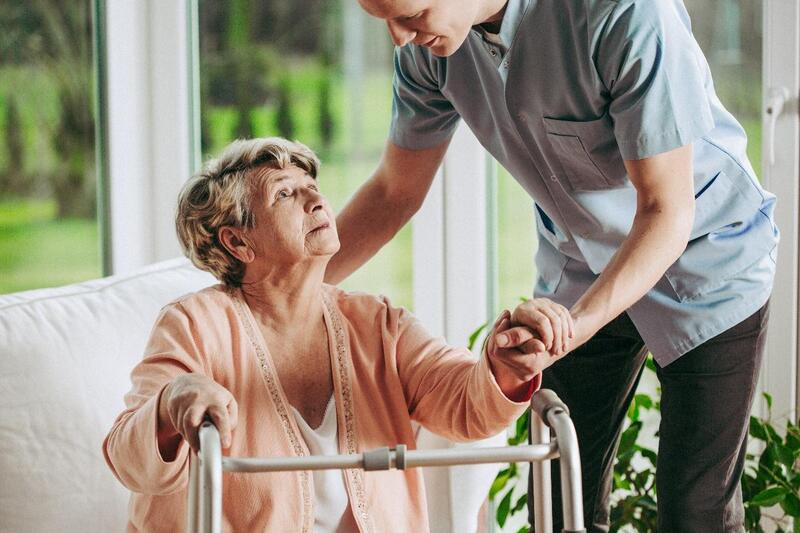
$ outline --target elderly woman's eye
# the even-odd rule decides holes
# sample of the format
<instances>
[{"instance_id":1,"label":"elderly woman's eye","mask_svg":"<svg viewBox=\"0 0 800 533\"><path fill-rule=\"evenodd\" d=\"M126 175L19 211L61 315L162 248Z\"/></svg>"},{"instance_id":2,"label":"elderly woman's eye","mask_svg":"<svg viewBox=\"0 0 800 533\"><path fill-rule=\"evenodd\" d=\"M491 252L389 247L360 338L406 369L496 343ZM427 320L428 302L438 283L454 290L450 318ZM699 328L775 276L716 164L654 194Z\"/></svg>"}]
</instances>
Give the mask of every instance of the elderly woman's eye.
<instances>
[{"instance_id":1,"label":"elderly woman's eye","mask_svg":"<svg viewBox=\"0 0 800 533\"><path fill-rule=\"evenodd\" d=\"M291 196L291 191L288 189L283 189L279 191L278 191L276 195L276 199L282 199L287 198Z\"/></svg>"}]
</instances>

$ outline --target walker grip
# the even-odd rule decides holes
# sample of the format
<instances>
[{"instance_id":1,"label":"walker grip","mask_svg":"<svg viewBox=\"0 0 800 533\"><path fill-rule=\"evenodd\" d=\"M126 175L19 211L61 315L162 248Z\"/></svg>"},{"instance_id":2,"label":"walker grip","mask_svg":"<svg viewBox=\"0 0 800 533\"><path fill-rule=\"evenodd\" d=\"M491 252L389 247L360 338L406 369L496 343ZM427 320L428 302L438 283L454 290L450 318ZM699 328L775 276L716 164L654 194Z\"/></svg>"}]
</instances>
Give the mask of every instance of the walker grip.
<instances>
[{"instance_id":1,"label":"walker grip","mask_svg":"<svg viewBox=\"0 0 800 533\"><path fill-rule=\"evenodd\" d=\"M555 392L549 389L542 389L534 393L531 402L531 407L544 422L546 425L551 426L547 415L555 409L561 409L565 414L569 415L569 409L565 403L561 400Z\"/></svg>"}]
</instances>

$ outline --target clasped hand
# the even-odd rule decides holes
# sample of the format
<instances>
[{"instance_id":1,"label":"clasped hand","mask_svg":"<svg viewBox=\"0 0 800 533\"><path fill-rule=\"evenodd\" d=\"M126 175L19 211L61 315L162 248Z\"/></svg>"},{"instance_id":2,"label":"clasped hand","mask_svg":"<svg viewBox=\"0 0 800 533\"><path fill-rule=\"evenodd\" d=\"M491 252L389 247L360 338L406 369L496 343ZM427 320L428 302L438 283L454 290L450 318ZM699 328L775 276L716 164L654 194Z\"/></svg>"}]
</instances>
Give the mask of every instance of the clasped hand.
<instances>
[{"instance_id":1,"label":"clasped hand","mask_svg":"<svg viewBox=\"0 0 800 533\"><path fill-rule=\"evenodd\" d=\"M538 298L521 303L511 312L504 310L495 323L488 337L487 354L494 374L499 386L508 397L512 399L521 395L522 387L531 381L534 377L574 348L574 321L568 310L564 307L546 298Z\"/></svg>"}]
</instances>

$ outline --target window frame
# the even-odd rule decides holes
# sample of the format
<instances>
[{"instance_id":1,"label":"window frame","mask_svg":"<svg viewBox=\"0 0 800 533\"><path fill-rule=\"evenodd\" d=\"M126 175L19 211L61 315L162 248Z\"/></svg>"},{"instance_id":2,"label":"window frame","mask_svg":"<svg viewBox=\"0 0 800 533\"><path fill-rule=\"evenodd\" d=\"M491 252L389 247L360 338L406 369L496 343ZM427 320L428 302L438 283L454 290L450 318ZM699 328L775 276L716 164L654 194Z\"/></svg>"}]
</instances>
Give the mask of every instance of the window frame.
<instances>
[{"instance_id":1,"label":"window frame","mask_svg":"<svg viewBox=\"0 0 800 533\"><path fill-rule=\"evenodd\" d=\"M764 187L777 196L776 222L781 232L775 284L771 300L770 322L767 337L767 348L760 381L760 390L768 392L773 396L773 412L779 417L787 416L795 420L800 409L798 384L800 380L798 360L798 330L800 326L800 314L798 306L798 292L800 288L800 271L797 266L800 253L800 233L798 227L800 208L800 116L798 112L798 96L800 92L800 5L794 0L772 0L764 3L763 92L765 99L771 88L786 87L791 95L782 115L778 117L774 136L776 157L774 163L769 159L769 146L763 146L762 169ZM765 103L762 124L764 133L771 126ZM763 402L757 400L756 405L764 414Z\"/></svg>"}]
</instances>

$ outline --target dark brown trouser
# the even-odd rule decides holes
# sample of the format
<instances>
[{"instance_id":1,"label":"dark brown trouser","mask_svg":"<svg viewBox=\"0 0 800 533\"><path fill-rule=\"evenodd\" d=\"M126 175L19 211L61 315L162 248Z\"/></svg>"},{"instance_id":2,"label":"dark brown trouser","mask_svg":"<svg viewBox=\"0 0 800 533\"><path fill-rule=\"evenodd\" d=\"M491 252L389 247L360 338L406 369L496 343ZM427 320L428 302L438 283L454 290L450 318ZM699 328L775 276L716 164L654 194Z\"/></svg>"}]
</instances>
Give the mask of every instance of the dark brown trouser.
<instances>
[{"instance_id":1,"label":"dark brown trouser","mask_svg":"<svg viewBox=\"0 0 800 533\"><path fill-rule=\"evenodd\" d=\"M724 533L744 531L740 482L745 456L749 416L764 350L769 310L767 305L737 325L701 345L665 367L656 367L662 390L658 458L657 489L659 530L663 533ZM623 421L640 379L647 351L628 314L623 314L597 333L591 340L544 372L542 388L552 388L569 407L579 440L583 480L585 527L590 532L609 531L609 511L613 463ZM563 526L558 462L554 460L552 468L553 531L560 532ZM533 524L532 503L529 497L530 520Z\"/></svg>"}]
</instances>

